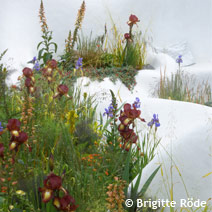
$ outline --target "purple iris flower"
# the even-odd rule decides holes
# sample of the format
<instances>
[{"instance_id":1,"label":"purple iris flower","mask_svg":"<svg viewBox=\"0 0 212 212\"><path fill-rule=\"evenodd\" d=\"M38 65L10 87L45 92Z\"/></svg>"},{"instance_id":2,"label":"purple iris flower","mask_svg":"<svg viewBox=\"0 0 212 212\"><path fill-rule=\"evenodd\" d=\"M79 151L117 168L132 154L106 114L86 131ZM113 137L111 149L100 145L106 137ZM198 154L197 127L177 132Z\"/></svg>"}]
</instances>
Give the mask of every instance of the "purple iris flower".
<instances>
[{"instance_id":1,"label":"purple iris flower","mask_svg":"<svg viewBox=\"0 0 212 212\"><path fill-rule=\"evenodd\" d=\"M82 62L83 58L79 58L76 63L76 66L75 67L77 70L82 68Z\"/></svg>"},{"instance_id":2,"label":"purple iris flower","mask_svg":"<svg viewBox=\"0 0 212 212\"><path fill-rule=\"evenodd\" d=\"M156 115L157 114L153 114L153 118L148 124L148 126L152 127L155 123L155 126L156 128L160 126L159 119L158 118L158 114Z\"/></svg>"},{"instance_id":3,"label":"purple iris flower","mask_svg":"<svg viewBox=\"0 0 212 212\"><path fill-rule=\"evenodd\" d=\"M113 116L113 110L114 108L111 103L108 108L105 108L105 113L104 111L103 116L107 115L108 116L112 118Z\"/></svg>"},{"instance_id":4,"label":"purple iris flower","mask_svg":"<svg viewBox=\"0 0 212 212\"><path fill-rule=\"evenodd\" d=\"M40 69L40 65L37 59L36 62L34 64L33 69L35 69L37 71L41 70Z\"/></svg>"},{"instance_id":5,"label":"purple iris flower","mask_svg":"<svg viewBox=\"0 0 212 212\"><path fill-rule=\"evenodd\" d=\"M32 60L32 63L35 63L37 60L36 56L34 56Z\"/></svg>"},{"instance_id":6,"label":"purple iris flower","mask_svg":"<svg viewBox=\"0 0 212 212\"><path fill-rule=\"evenodd\" d=\"M140 104L141 104L140 100L137 96L136 99L134 103L133 104L134 107L138 109L139 107L140 109Z\"/></svg>"},{"instance_id":7,"label":"purple iris flower","mask_svg":"<svg viewBox=\"0 0 212 212\"><path fill-rule=\"evenodd\" d=\"M179 55L177 59L176 58L176 63L181 64L179 63L183 63L182 56L183 55Z\"/></svg>"},{"instance_id":8,"label":"purple iris flower","mask_svg":"<svg viewBox=\"0 0 212 212\"><path fill-rule=\"evenodd\" d=\"M3 128L1 122L0 123L0 132L4 131L3 130Z\"/></svg>"}]
</instances>

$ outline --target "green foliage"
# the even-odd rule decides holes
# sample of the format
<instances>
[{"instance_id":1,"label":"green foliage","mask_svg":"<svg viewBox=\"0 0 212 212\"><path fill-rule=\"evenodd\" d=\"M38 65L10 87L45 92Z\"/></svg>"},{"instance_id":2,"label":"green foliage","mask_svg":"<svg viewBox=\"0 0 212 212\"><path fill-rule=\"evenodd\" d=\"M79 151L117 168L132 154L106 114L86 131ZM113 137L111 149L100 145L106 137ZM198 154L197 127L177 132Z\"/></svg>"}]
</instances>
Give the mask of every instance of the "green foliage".
<instances>
[{"instance_id":1,"label":"green foliage","mask_svg":"<svg viewBox=\"0 0 212 212\"><path fill-rule=\"evenodd\" d=\"M47 61L52 59L53 58L53 54L57 52L57 45L56 43L52 41L52 31L47 31L45 32L44 32L42 36L43 40L43 41L40 42L37 46L37 50L39 50L38 53L38 60L43 60L44 65Z\"/></svg>"}]
</instances>

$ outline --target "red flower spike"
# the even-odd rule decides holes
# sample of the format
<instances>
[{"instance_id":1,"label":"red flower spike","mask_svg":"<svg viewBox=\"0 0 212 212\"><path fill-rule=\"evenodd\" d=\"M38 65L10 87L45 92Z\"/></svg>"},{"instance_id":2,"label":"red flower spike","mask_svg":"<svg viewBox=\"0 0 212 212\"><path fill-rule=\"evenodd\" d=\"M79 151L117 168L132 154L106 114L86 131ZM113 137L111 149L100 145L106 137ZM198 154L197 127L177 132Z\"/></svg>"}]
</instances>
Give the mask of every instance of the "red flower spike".
<instances>
[{"instance_id":1,"label":"red flower spike","mask_svg":"<svg viewBox=\"0 0 212 212\"><path fill-rule=\"evenodd\" d=\"M25 67L27 68L22 69L24 70L22 71L24 76L26 77L30 77L34 74L33 73L32 69Z\"/></svg>"},{"instance_id":2,"label":"red flower spike","mask_svg":"<svg viewBox=\"0 0 212 212\"><path fill-rule=\"evenodd\" d=\"M0 143L0 157L4 158L4 147L3 143Z\"/></svg>"}]
</instances>

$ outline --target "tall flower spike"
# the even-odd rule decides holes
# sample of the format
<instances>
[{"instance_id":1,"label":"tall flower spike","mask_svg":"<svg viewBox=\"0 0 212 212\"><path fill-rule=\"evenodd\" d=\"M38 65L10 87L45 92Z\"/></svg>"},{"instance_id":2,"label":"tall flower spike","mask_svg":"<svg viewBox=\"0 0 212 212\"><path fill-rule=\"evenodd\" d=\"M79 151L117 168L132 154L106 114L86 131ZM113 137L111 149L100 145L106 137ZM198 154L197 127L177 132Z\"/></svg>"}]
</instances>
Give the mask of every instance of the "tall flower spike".
<instances>
[{"instance_id":1,"label":"tall flower spike","mask_svg":"<svg viewBox=\"0 0 212 212\"><path fill-rule=\"evenodd\" d=\"M65 41L65 47L66 53L69 53L71 51L72 43L72 35L70 30L68 36L68 37Z\"/></svg>"},{"instance_id":2,"label":"tall flower spike","mask_svg":"<svg viewBox=\"0 0 212 212\"><path fill-rule=\"evenodd\" d=\"M73 35L72 48L74 48L74 45L77 40L77 37L78 31L81 27L83 19L84 19L85 11L85 2L84 0L79 10L78 11L77 19L76 20L74 33Z\"/></svg>"},{"instance_id":3,"label":"tall flower spike","mask_svg":"<svg viewBox=\"0 0 212 212\"><path fill-rule=\"evenodd\" d=\"M42 31L43 32L47 32L48 30L47 22L46 19L44 9L43 1L41 0L40 8L39 13L40 20Z\"/></svg>"}]
</instances>

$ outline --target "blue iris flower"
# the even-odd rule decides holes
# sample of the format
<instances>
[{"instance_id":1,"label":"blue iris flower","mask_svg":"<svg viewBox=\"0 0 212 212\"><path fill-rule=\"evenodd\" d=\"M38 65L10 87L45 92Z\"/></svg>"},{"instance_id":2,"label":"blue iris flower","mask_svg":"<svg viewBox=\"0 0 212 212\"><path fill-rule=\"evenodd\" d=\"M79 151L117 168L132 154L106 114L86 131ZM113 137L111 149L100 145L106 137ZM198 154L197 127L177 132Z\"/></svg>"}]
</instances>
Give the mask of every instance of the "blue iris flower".
<instances>
[{"instance_id":1,"label":"blue iris flower","mask_svg":"<svg viewBox=\"0 0 212 212\"><path fill-rule=\"evenodd\" d=\"M179 63L183 63L182 56L183 55L179 55L177 59L176 58L176 63L181 64Z\"/></svg>"},{"instance_id":2,"label":"blue iris flower","mask_svg":"<svg viewBox=\"0 0 212 212\"><path fill-rule=\"evenodd\" d=\"M112 118L113 116L113 110L114 108L111 103L108 108L105 108L105 113L104 111L103 116L107 115L108 116Z\"/></svg>"},{"instance_id":3,"label":"blue iris flower","mask_svg":"<svg viewBox=\"0 0 212 212\"><path fill-rule=\"evenodd\" d=\"M82 62L83 58L79 58L76 63L76 66L75 67L77 70L82 68Z\"/></svg>"},{"instance_id":4,"label":"blue iris flower","mask_svg":"<svg viewBox=\"0 0 212 212\"><path fill-rule=\"evenodd\" d=\"M138 109L139 107L140 109L140 104L141 104L140 100L137 96L136 99L134 103L133 104L134 107Z\"/></svg>"},{"instance_id":5,"label":"blue iris flower","mask_svg":"<svg viewBox=\"0 0 212 212\"><path fill-rule=\"evenodd\" d=\"M1 122L0 123L0 132L4 131L3 130L3 128Z\"/></svg>"},{"instance_id":6,"label":"blue iris flower","mask_svg":"<svg viewBox=\"0 0 212 212\"><path fill-rule=\"evenodd\" d=\"M37 71L41 70L40 69L40 65L38 61L37 59L33 67L33 69L35 69Z\"/></svg>"},{"instance_id":7,"label":"blue iris flower","mask_svg":"<svg viewBox=\"0 0 212 212\"><path fill-rule=\"evenodd\" d=\"M148 126L152 127L155 123L155 126L156 128L160 126L159 119L158 118L158 114L156 115L157 114L153 114L153 118L148 124Z\"/></svg>"}]
</instances>

